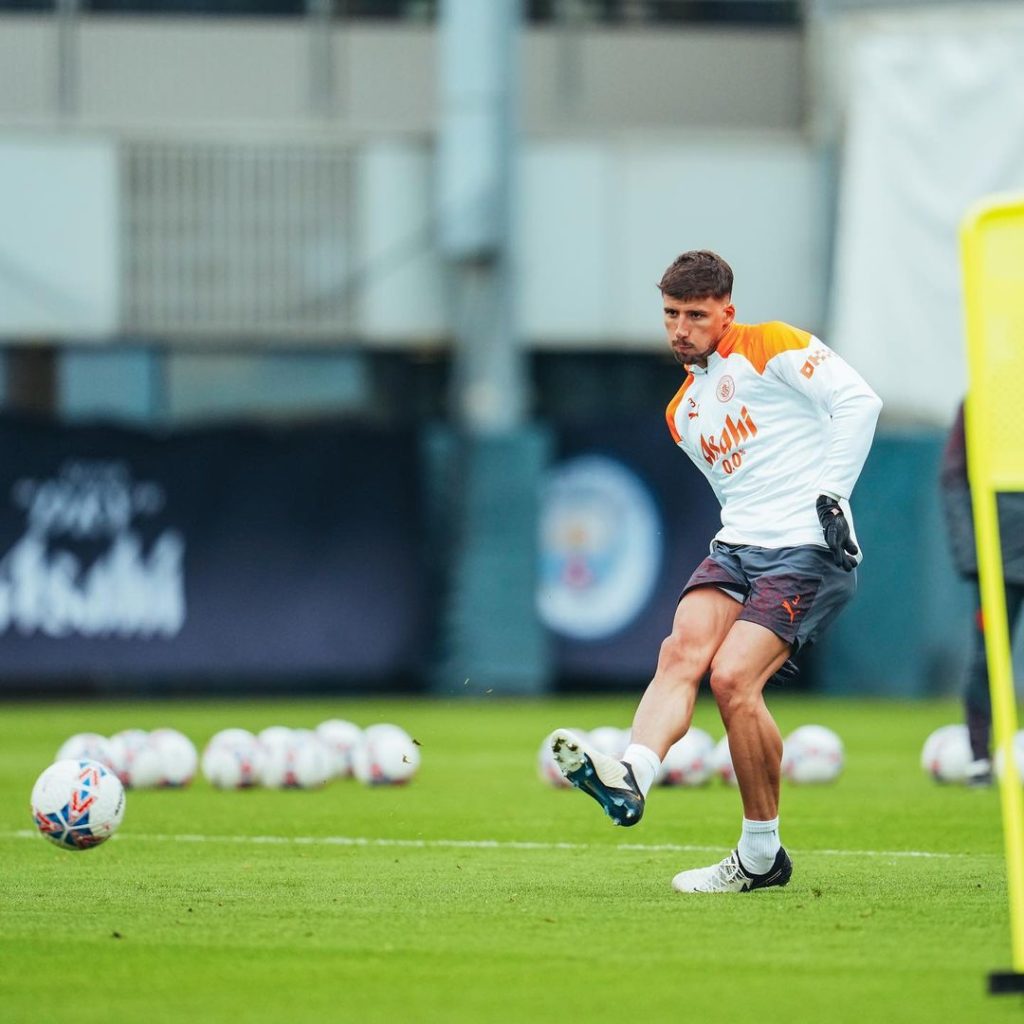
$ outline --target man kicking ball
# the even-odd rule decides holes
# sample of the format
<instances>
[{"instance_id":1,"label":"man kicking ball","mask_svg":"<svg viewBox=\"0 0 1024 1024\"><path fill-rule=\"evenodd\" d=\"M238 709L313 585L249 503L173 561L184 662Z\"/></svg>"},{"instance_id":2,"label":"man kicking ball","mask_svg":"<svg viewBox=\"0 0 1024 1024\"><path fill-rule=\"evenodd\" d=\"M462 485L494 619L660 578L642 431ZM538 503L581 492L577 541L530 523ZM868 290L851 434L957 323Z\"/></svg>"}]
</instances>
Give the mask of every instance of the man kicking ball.
<instances>
[{"instance_id":1,"label":"man kicking ball","mask_svg":"<svg viewBox=\"0 0 1024 1024\"><path fill-rule=\"evenodd\" d=\"M881 406L878 396L848 364L811 334L780 322L747 325L734 322L733 271L721 257L706 250L680 254L660 280L666 339L688 374L665 412L671 436L707 478L721 505L721 523L708 554L683 587L670 634L661 645L656 671L635 712L630 743L620 761L594 750L569 730L555 730L551 740L553 755L566 779L598 801L616 825L638 824L666 751L689 729L700 682L707 673L725 727L743 806L743 824L737 847L719 864L680 872L671 882L679 892L740 892L788 884L793 865L780 840L778 811L783 738L763 699L763 687L774 674L794 671L790 656L815 641L853 596L860 557L848 500L868 454Z\"/></svg>"}]
</instances>

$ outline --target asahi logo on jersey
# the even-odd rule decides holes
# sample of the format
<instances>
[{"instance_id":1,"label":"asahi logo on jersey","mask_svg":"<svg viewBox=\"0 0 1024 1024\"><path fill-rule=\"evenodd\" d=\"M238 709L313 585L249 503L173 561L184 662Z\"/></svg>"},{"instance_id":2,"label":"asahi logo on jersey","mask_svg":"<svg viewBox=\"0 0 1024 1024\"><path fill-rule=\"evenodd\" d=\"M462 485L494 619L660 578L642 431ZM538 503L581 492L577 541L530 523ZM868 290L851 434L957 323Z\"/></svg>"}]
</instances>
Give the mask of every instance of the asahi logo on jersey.
<instances>
[{"instance_id":1,"label":"asahi logo on jersey","mask_svg":"<svg viewBox=\"0 0 1024 1024\"><path fill-rule=\"evenodd\" d=\"M741 443L756 435L758 430L745 404L739 411L738 418L734 419L731 415L726 417L723 428L718 435L700 436L701 451L707 463L712 467L723 456L729 453Z\"/></svg>"}]
</instances>

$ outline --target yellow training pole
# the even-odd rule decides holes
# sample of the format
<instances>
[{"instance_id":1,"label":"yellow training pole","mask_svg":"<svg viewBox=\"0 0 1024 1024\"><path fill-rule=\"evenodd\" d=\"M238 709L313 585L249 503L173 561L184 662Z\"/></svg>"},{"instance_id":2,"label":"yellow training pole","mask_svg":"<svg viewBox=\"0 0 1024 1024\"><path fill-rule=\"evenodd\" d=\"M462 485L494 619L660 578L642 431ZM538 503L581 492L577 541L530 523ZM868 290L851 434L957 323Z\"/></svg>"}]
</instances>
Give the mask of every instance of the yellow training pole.
<instances>
[{"instance_id":1,"label":"yellow training pole","mask_svg":"<svg viewBox=\"0 0 1024 1024\"><path fill-rule=\"evenodd\" d=\"M1002 762L1000 793L1006 854L1013 971L993 973L990 977L991 992L1024 992L1024 796L1012 746L1018 725L997 508L997 492L1024 490L1024 412L1020 401L1024 391L1024 197L990 199L969 212L961 231L969 381L965 412L967 454L975 528L995 745Z\"/></svg>"}]
</instances>

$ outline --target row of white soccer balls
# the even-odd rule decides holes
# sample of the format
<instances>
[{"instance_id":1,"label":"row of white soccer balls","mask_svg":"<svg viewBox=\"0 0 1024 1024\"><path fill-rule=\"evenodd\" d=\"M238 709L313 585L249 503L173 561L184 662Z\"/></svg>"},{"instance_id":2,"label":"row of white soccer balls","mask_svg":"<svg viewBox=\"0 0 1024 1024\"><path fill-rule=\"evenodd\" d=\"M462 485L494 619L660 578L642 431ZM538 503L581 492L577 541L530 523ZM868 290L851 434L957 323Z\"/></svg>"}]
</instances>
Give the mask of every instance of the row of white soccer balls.
<instances>
[{"instance_id":1,"label":"row of white soccer balls","mask_svg":"<svg viewBox=\"0 0 1024 1024\"><path fill-rule=\"evenodd\" d=\"M925 741L921 757L922 768L938 782L955 784L966 783L973 758L966 724L959 723L942 726L932 732ZM1017 731L1013 739L1014 758L1020 778L1024 779L1024 729ZM993 760L993 769L999 778L1003 774L1003 757L1000 749Z\"/></svg>"},{"instance_id":2,"label":"row of white soccer balls","mask_svg":"<svg viewBox=\"0 0 1024 1024\"><path fill-rule=\"evenodd\" d=\"M662 785L694 787L702 785L715 777L735 787L737 783L726 735L716 743L709 733L692 726L685 736L670 748L662 764L657 782ZM783 776L791 782L817 784L834 782L841 773L844 762L843 744L838 735L827 727L819 725L804 725L794 730L785 738L782 765ZM613 726L602 726L588 732L580 729L571 730L590 746L612 757L621 758L630 741L630 732ZM552 757L550 736L545 738L538 753L538 769L541 779L557 787L569 786Z\"/></svg>"},{"instance_id":3,"label":"row of white soccer balls","mask_svg":"<svg viewBox=\"0 0 1024 1024\"><path fill-rule=\"evenodd\" d=\"M213 787L235 789L260 785L271 788L316 788L335 778L353 777L370 785L406 783L414 776L421 762L419 747L406 730L392 723L379 723L363 729L348 720L330 719L311 729L271 726L256 734L241 728L219 730L205 745L201 758L190 738L172 727L153 730L127 729L108 738L92 732L74 734L58 749L56 760L92 760L111 768L126 788L180 787L189 785L199 768Z\"/></svg>"}]
</instances>

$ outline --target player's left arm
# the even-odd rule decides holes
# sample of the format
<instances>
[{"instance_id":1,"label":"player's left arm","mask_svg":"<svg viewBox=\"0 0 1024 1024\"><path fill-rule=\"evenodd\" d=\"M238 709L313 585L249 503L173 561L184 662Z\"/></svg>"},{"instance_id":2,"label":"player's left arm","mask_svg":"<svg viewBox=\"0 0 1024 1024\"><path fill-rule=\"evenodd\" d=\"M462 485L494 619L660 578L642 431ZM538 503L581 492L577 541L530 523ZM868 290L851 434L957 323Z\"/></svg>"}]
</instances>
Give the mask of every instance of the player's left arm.
<instances>
[{"instance_id":1,"label":"player's left arm","mask_svg":"<svg viewBox=\"0 0 1024 1024\"><path fill-rule=\"evenodd\" d=\"M832 429L817 485L816 510L824 538L837 566L849 571L856 567L859 550L852 538L846 515L848 508L846 501L850 496L868 455L882 403L879 397L851 366L813 335L804 347L782 351L767 364L783 381L830 416Z\"/></svg>"},{"instance_id":2,"label":"player's left arm","mask_svg":"<svg viewBox=\"0 0 1024 1024\"><path fill-rule=\"evenodd\" d=\"M838 501L849 498L869 452L882 404L881 399L866 382L845 360L812 335L806 347L781 352L767 363L767 370L774 373L785 383L829 415L832 425L830 440L821 469L818 485L820 492Z\"/></svg>"}]
</instances>

